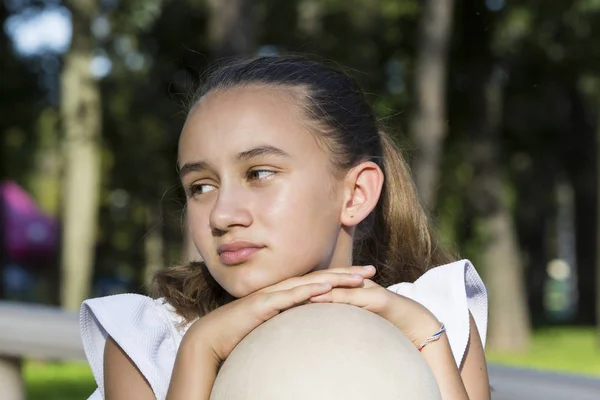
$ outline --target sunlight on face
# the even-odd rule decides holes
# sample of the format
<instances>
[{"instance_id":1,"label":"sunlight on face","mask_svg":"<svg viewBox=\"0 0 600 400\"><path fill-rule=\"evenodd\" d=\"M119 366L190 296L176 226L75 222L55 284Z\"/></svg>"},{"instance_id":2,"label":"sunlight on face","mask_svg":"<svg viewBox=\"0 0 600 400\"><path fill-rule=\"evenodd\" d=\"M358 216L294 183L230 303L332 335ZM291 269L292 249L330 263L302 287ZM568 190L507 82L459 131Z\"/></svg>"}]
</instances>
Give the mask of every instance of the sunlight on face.
<instances>
[{"instance_id":1,"label":"sunlight on face","mask_svg":"<svg viewBox=\"0 0 600 400\"><path fill-rule=\"evenodd\" d=\"M341 229L340 214L343 203L327 156L318 145L314 137L301 122L301 111L288 92L272 88L252 86L208 93L188 117L179 142L179 163L182 181L187 194L188 221L193 241L210 272L221 286L235 297L240 297L288 278L305 274L316 268L327 268L333 259Z\"/></svg>"}]
</instances>

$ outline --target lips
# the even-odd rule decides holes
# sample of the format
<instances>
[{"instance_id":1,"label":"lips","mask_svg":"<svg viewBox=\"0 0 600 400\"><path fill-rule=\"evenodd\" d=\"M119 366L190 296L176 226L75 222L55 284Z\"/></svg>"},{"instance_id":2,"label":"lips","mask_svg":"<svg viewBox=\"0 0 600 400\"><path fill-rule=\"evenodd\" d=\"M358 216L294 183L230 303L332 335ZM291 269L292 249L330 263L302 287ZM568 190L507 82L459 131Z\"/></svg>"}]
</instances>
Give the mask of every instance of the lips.
<instances>
[{"instance_id":1,"label":"lips","mask_svg":"<svg viewBox=\"0 0 600 400\"><path fill-rule=\"evenodd\" d=\"M242 241L236 241L234 242L230 242L219 246L217 250L221 262L226 265L236 265L248 261L253 255L264 247L264 246L250 242Z\"/></svg>"}]
</instances>

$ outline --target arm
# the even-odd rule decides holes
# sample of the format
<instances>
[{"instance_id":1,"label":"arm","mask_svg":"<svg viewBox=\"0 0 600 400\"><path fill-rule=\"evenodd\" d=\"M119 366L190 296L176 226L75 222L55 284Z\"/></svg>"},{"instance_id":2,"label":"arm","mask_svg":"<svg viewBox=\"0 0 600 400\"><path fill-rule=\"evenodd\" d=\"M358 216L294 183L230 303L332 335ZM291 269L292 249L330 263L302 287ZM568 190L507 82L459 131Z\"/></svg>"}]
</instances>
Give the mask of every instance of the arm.
<instances>
[{"instance_id":1,"label":"arm","mask_svg":"<svg viewBox=\"0 0 600 400\"><path fill-rule=\"evenodd\" d=\"M109 336L107 339L104 351L104 385L105 391L104 395L106 400L155 400L155 397L150 386L133 362L115 341Z\"/></svg>"},{"instance_id":2,"label":"arm","mask_svg":"<svg viewBox=\"0 0 600 400\"><path fill-rule=\"evenodd\" d=\"M489 379L487 369L485 355L481 339L472 315L470 315L470 337L462 367L461 368L461 376L470 399L483 400L491 400Z\"/></svg>"},{"instance_id":3,"label":"arm","mask_svg":"<svg viewBox=\"0 0 600 400\"><path fill-rule=\"evenodd\" d=\"M242 339L259 325L285 310L305 302L311 297L330 291L333 286L357 286L363 283L364 278L360 274L371 277L375 271L357 267L352 267L311 273L300 277L289 279L222 306L204 316L192 324L184 336L178 351L166 400L209 400L220 363L225 360Z\"/></svg>"},{"instance_id":4,"label":"arm","mask_svg":"<svg viewBox=\"0 0 600 400\"><path fill-rule=\"evenodd\" d=\"M170 382L167 400L185 400L189 399L198 400L208 400L210 396L217 373L219 363L218 360L210 350L202 345L198 348L197 342L188 339L191 337L186 335L179 348Z\"/></svg>"},{"instance_id":5,"label":"arm","mask_svg":"<svg viewBox=\"0 0 600 400\"><path fill-rule=\"evenodd\" d=\"M409 298L385 289L367 278L362 288L335 288L328 293L311 298L311 302L331 302L347 304L351 304L376 313L394 324L417 346L433 333L439 330L440 322L430 311L421 304ZM454 358L447 336L443 334L439 340L431 343L424 347L421 353L433 373L444 400L489 400L489 385L485 368L485 359L477 330L471 317L470 327L470 354L466 358L462 376Z\"/></svg>"},{"instance_id":6,"label":"arm","mask_svg":"<svg viewBox=\"0 0 600 400\"><path fill-rule=\"evenodd\" d=\"M436 341L429 344L422 349L422 355L429 366L437 382L443 400L469 400L468 396L459 371L456 365L447 336L444 334ZM432 327L432 333L440 327ZM479 400L479 398L475 397L471 400Z\"/></svg>"},{"instance_id":7,"label":"arm","mask_svg":"<svg viewBox=\"0 0 600 400\"><path fill-rule=\"evenodd\" d=\"M191 344L182 343L176 359L167 397L168 400L181 400L186 399L203 400L209 398L216 375L218 365L213 357L207 351L201 352L191 348ZM106 400L155 400L156 398L149 384L133 362L115 341L109 336L105 345L104 358L104 383Z\"/></svg>"},{"instance_id":8,"label":"arm","mask_svg":"<svg viewBox=\"0 0 600 400\"><path fill-rule=\"evenodd\" d=\"M224 360L242 338L263 322L291 307L305 302L311 297L327 292L334 286L344 286L349 287L361 285L364 279L359 275L372 276L375 272L361 267L352 267L312 273L299 278L292 278L264 289L255 294L228 304L204 316L202 325L196 321L188 330L180 345L171 377L167 400L207 400L210 396L220 361ZM106 400L155 400L155 396L150 385L130 358L109 335L104 348L104 394ZM210 327L208 334L202 331L201 326Z\"/></svg>"},{"instance_id":9,"label":"arm","mask_svg":"<svg viewBox=\"0 0 600 400\"><path fill-rule=\"evenodd\" d=\"M422 353L435 377L444 400L456 399L491 400L491 395L484 352L478 330L471 314L470 317L470 337L464 361L460 371L456 366L446 334L442 336L439 341L431 343L423 349Z\"/></svg>"}]
</instances>

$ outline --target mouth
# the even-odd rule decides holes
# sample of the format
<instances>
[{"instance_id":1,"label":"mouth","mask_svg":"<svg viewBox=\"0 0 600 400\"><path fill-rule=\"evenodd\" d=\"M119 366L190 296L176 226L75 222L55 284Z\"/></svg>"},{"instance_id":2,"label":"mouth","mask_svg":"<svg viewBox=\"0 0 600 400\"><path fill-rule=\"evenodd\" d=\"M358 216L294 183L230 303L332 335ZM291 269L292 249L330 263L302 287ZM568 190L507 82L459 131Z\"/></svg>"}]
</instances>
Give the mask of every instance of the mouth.
<instances>
[{"instance_id":1,"label":"mouth","mask_svg":"<svg viewBox=\"0 0 600 400\"><path fill-rule=\"evenodd\" d=\"M226 265L237 265L247 261L256 253L261 250L264 246L249 242L239 241L234 242L229 242L218 247L217 252L222 263Z\"/></svg>"}]
</instances>

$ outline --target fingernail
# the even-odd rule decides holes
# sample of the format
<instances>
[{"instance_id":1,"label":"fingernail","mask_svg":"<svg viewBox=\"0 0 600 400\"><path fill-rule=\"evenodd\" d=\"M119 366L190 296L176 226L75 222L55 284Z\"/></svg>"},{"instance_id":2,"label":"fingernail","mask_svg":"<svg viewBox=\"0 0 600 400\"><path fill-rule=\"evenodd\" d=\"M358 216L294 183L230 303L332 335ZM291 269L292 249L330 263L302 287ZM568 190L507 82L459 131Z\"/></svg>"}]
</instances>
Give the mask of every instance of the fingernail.
<instances>
[{"instance_id":1,"label":"fingernail","mask_svg":"<svg viewBox=\"0 0 600 400\"><path fill-rule=\"evenodd\" d=\"M367 270L373 270L376 268L372 265L367 265L362 268L365 268Z\"/></svg>"},{"instance_id":2,"label":"fingernail","mask_svg":"<svg viewBox=\"0 0 600 400\"><path fill-rule=\"evenodd\" d=\"M361 278L362 280L363 278L363 276L359 274L352 274L352 276Z\"/></svg>"},{"instance_id":3,"label":"fingernail","mask_svg":"<svg viewBox=\"0 0 600 400\"><path fill-rule=\"evenodd\" d=\"M331 289L332 287L330 283L322 283L321 286L322 287L325 289Z\"/></svg>"}]
</instances>

